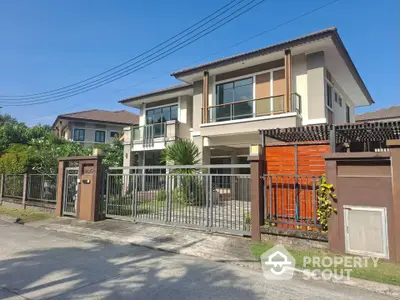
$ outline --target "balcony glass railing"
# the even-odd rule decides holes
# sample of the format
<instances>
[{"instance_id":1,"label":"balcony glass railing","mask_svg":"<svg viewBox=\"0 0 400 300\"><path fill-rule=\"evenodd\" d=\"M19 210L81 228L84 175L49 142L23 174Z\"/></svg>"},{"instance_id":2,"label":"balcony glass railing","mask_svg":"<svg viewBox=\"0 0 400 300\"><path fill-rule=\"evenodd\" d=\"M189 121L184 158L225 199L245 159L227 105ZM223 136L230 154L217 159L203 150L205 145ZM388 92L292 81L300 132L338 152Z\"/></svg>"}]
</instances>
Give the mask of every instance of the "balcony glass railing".
<instances>
[{"instance_id":1,"label":"balcony glass railing","mask_svg":"<svg viewBox=\"0 0 400 300\"><path fill-rule=\"evenodd\" d=\"M262 98L228 103L210 106L208 109L208 123L213 122L218 122L242 119L247 118L252 118L280 114L285 113L285 107L284 103L285 99L285 95L274 96ZM293 92L290 99L290 108L288 112L294 112L301 113L301 98L299 94Z\"/></svg>"},{"instance_id":2,"label":"balcony glass railing","mask_svg":"<svg viewBox=\"0 0 400 300\"><path fill-rule=\"evenodd\" d=\"M155 124L152 124L140 126L133 126L131 131L132 135L131 137L131 141L140 141L151 140L155 138L165 137L166 131L166 123L159 123Z\"/></svg>"}]
</instances>

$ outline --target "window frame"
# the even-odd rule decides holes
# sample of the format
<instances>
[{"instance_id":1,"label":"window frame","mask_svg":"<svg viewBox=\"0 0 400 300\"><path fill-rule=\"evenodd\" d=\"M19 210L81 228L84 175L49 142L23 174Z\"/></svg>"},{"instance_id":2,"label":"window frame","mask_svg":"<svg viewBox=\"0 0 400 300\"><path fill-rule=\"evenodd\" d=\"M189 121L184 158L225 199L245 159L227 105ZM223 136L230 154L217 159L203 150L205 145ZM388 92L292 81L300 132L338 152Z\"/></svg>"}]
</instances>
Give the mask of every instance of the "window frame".
<instances>
[{"instance_id":1,"label":"window frame","mask_svg":"<svg viewBox=\"0 0 400 300\"><path fill-rule=\"evenodd\" d=\"M83 128L74 128L73 135L73 141L75 141L80 142L85 141L85 129ZM81 131L83 132L82 137L83 135L83 139L76 139L76 133L77 131ZM79 133L78 137L82 136Z\"/></svg>"},{"instance_id":2,"label":"window frame","mask_svg":"<svg viewBox=\"0 0 400 300\"><path fill-rule=\"evenodd\" d=\"M350 123L351 121L350 111L350 107L346 102L345 104L345 113L346 123Z\"/></svg>"},{"instance_id":3,"label":"window frame","mask_svg":"<svg viewBox=\"0 0 400 300\"><path fill-rule=\"evenodd\" d=\"M325 104L327 108L333 111L334 92L335 90L333 84L326 79L326 95ZM330 94L330 99L331 105L329 105L328 96ZM330 93L328 93L328 85L330 88Z\"/></svg>"},{"instance_id":4,"label":"window frame","mask_svg":"<svg viewBox=\"0 0 400 300\"><path fill-rule=\"evenodd\" d=\"M106 139L106 131L104 130L95 130L95 143L105 143ZM103 133L103 141L97 140L97 134L99 133Z\"/></svg>"},{"instance_id":5,"label":"window frame","mask_svg":"<svg viewBox=\"0 0 400 300\"><path fill-rule=\"evenodd\" d=\"M160 106L150 108L146 108L145 111L145 125L159 124L163 124L171 120L171 109L172 107L176 107L177 113L175 122L179 120L179 103L173 103L175 104L171 104ZM160 115L162 120L163 113L163 109L166 109L164 108L169 108L169 112L170 120L163 121L155 123L153 118L153 120L150 124L148 121L148 114L150 111L154 111L160 109Z\"/></svg>"},{"instance_id":6,"label":"window frame","mask_svg":"<svg viewBox=\"0 0 400 300\"><path fill-rule=\"evenodd\" d=\"M254 88L255 82L255 75L253 74L251 75L246 75L242 77L235 78L231 78L225 81L216 82L214 88L215 101L214 105L220 105L233 103L243 101L255 100L255 92ZM235 100L234 98L232 102L221 103L217 103L219 102L218 91L218 87L221 86L232 83L233 94L233 98L235 95L235 91L234 93L235 87L235 82L244 81L244 80L248 80L251 79L251 84L242 85L237 87L247 86L251 86L251 89L252 97L248 99L242 100Z\"/></svg>"},{"instance_id":7,"label":"window frame","mask_svg":"<svg viewBox=\"0 0 400 300\"><path fill-rule=\"evenodd\" d=\"M115 136L119 136L120 133L117 131L110 131L110 135L109 136L110 138L114 138Z\"/></svg>"}]
</instances>

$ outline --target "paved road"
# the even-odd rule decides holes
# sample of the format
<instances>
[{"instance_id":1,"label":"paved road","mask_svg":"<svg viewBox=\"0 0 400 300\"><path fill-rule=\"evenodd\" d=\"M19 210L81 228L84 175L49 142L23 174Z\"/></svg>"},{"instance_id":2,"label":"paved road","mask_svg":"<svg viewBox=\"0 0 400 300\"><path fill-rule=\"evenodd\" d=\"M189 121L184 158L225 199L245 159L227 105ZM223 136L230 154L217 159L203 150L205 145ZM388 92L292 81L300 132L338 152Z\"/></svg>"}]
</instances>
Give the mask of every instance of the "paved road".
<instances>
[{"instance_id":1,"label":"paved road","mask_svg":"<svg viewBox=\"0 0 400 300\"><path fill-rule=\"evenodd\" d=\"M308 282L298 279L287 282L266 282L259 271L246 269L227 264L217 263L183 255L171 254L140 247L105 243L97 240L58 233L0 221L0 299L136 299L140 300L161 299L165 300L194 299L294 299L298 300L307 299L330 300L344 299L383 300L392 298L347 287L324 282Z\"/></svg>"}]
</instances>

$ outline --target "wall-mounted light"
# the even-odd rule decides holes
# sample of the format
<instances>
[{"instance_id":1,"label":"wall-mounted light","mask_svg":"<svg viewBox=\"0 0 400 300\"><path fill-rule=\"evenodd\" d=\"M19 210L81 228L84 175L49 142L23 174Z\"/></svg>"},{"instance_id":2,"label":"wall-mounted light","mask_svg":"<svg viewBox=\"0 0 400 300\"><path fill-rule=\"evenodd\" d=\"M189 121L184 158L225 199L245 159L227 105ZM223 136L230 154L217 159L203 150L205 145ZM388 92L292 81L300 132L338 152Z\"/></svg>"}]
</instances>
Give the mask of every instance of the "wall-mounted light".
<instances>
[{"instance_id":1,"label":"wall-mounted light","mask_svg":"<svg viewBox=\"0 0 400 300\"><path fill-rule=\"evenodd\" d=\"M95 156L102 156L103 154L103 150L99 148L93 148L92 155Z\"/></svg>"},{"instance_id":2,"label":"wall-mounted light","mask_svg":"<svg viewBox=\"0 0 400 300\"><path fill-rule=\"evenodd\" d=\"M259 155L261 154L261 146L257 144L258 145L250 145L249 150L249 155L254 155L252 156Z\"/></svg>"}]
</instances>

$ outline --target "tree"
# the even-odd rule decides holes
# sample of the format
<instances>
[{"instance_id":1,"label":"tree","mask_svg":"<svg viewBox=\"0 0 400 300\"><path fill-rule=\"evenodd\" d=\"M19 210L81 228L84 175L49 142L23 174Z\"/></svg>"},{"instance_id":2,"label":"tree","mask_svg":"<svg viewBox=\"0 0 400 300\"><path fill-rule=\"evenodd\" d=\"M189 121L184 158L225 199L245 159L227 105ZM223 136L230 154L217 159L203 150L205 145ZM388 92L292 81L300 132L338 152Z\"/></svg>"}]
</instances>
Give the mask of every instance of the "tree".
<instances>
[{"instance_id":1,"label":"tree","mask_svg":"<svg viewBox=\"0 0 400 300\"><path fill-rule=\"evenodd\" d=\"M50 133L45 136L40 138L34 139L29 143L31 152L31 154L35 159L33 160L31 169L35 172L43 174L53 174L57 173L58 169L58 158L60 157L77 156L84 155L88 152L81 144L74 142L65 140L54 135Z\"/></svg>"}]
</instances>

